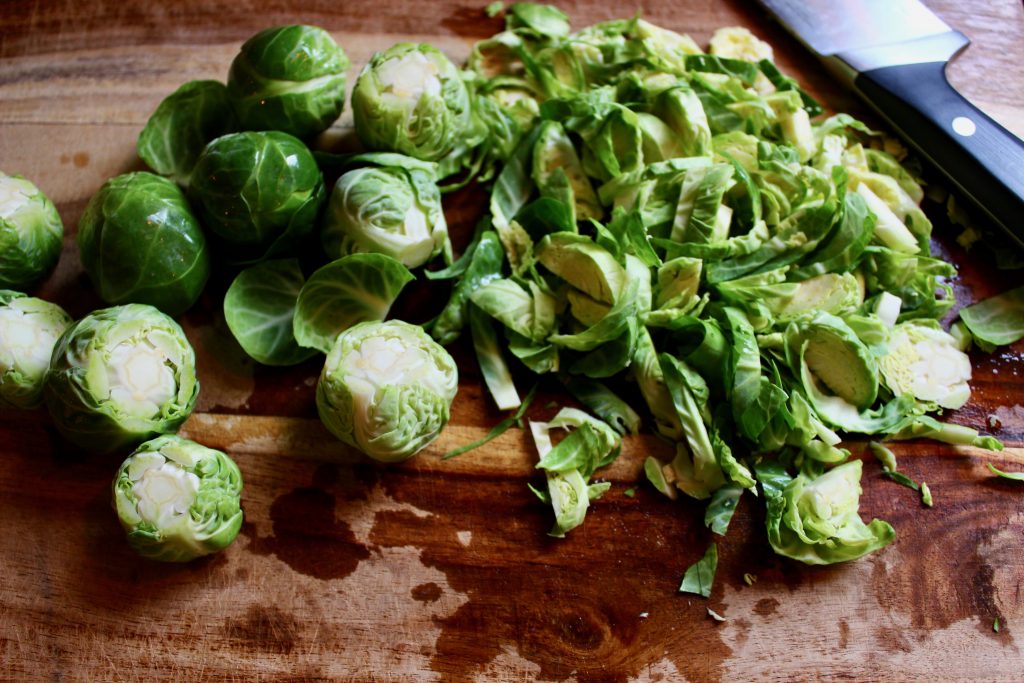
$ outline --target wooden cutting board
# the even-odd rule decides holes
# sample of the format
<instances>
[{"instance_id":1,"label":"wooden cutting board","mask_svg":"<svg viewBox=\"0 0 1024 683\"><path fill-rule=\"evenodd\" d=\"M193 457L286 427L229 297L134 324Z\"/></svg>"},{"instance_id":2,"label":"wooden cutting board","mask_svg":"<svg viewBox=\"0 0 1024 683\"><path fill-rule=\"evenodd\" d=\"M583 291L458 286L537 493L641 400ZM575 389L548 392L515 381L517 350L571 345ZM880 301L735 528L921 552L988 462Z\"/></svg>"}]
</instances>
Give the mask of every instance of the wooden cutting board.
<instances>
[{"instance_id":1,"label":"wooden cutting board","mask_svg":"<svg viewBox=\"0 0 1024 683\"><path fill-rule=\"evenodd\" d=\"M196 349L202 386L198 407L182 434L231 453L243 470L246 522L238 541L222 554L178 567L141 560L127 547L109 503L109 484L119 460L83 457L56 437L44 412L0 412L0 678L7 680L139 681L502 680L653 681L657 680L952 679L1022 680L1024 616L1024 486L990 477L984 463L1024 469L1024 344L974 358L973 400L947 419L985 430L988 415L997 415L1007 450L997 454L912 441L895 446L902 470L934 491L935 508L923 509L916 494L881 477L878 463L866 458L862 513L892 521L899 536L886 550L847 565L812 569L775 557L766 543L760 506L745 497L724 541L714 590L709 600L675 592L684 569L701 556L710 539L698 502L669 502L641 481L640 464L648 454L667 456L665 445L650 436L628 439L621 458L602 474L613 486L565 541L547 538L551 514L525 487L540 481L529 436L515 429L483 449L443 463L441 453L481 436L501 417L482 390L474 360L463 340L452 347L463 373L450 425L438 442L406 464L382 468L335 442L315 418L316 359L291 369L260 368L246 358L227 332L219 309L228 278L220 275L182 321ZM7 0L0 10L0 169L30 177L55 200L69 232L59 270L40 292L79 317L100 305L80 267L72 234L85 203L108 176L143 168L133 152L136 135L160 99L189 78L223 78L240 41L264 26L313 22L333 32L358 67L375 51L400 40L429 40L460 61L473 41L499 31L500 21L484 17L481 2L383 0L161 3L125 0L68 3ZM969 3L933 0L928 4L975 43L949 70L960 90L1018 135L1024 134L1024 11L1017 0ZM651 1L641 4L647 19L705 42L720 25L746 25L775 45L778 63L833 108L870 116L753 4ZM956 247L947 229L938 241L962 270L956 291L966 303L1021 282ZM448 214L457 246L463 245L482 204L478 192L448 197ZM632 13L635 6L589 1L563 4L576 27ZM437 302L422 294L406 301L399 314L423 321ZM548 418L562 395L544 385L530 416ZM326 146L344 145L352 130L347 116L324 137ZM721 624L707 617L708 606L726 618Z\"/></svg>"}]
</instances>

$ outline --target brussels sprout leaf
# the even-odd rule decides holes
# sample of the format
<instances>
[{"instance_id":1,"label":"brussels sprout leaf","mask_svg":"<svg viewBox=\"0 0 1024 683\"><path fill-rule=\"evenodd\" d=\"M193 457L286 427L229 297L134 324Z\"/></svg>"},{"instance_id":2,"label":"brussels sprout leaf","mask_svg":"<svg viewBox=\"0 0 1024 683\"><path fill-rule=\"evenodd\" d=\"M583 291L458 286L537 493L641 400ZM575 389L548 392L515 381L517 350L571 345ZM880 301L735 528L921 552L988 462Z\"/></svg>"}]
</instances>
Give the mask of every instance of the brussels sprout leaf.
<instances>
[{"instance_id":1,"label":"brussels sprout leaf","mask_svg":"<svg viewBox=\"0 0 1024 683\"><path fill-rule=\"evenodd\" d=\"M987 466L990 471L997 476L1011 480L1024 482L1024 472L1006 472L998 469L990 463L987 463Z\"/></svg>"},{"instance_id":2,"label":"brussels sprout leaf","mask_svg":"<svg viewBox=\"0 0 1024 683\"><path fill-rule=\"evenodd\" d=\"M393 258L380 254L359 253L343 257L322 267L312 274L299 293L293 320L295 338L299 345L328 353L338 335L356 323L385 318L392 304L407 283L415 279L406 267Z\"/></svg>"},{"instance_id":3,"label":"brussels sprout leaf","mask_svg":"<svg viewBox=\"0 0 1024 683\"><path fill-rule=\"evenodd\" d=\"M725 535L738 503L744 489L736 484L727 484L713 493L705 512L705 525L718 535Z\"/></svg>"},{"instance_id":4,"label":"brussels sprout leaf","mask_svg":"<svg viewBox=\"0 0 1024 683\"><path fill-rule=\"evenodd\" d=\"M227 324L233 335L249 356L266 365L284 366L296 364L314 355L317 350L298 346L293 331L293 318L298 296L305 282L297 259L267 261L242 271L231 284L224 298L224 313Z\"/></svg>"},{"instance_id":5,"label":"brussels sprout leaf","mask_svg":"<svg viewBox=\"0 0 1024 683\"><path fill-rule=\"evenodd\" d=\"M1024 287L1019 287L960 310L960 316L971 332L976 343L988 345L984 350L991 351L993 347L1011 344L1024 337Z\"/></svg>"}]
</instances>

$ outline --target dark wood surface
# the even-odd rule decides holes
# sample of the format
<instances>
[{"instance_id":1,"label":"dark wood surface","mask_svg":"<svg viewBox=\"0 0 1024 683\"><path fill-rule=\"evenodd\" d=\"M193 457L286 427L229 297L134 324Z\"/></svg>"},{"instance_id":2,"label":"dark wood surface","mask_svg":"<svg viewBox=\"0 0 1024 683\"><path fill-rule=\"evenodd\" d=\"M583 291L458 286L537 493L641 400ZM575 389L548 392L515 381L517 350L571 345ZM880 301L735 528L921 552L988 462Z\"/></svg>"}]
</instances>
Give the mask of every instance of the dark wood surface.
<instances>
[{"instance_id":1,"label":"dark wood surface","mask_svg":"<svg viewBox=\"0 0 1024 683\"><path fill-rule=\"evenodd\" d=\"M766 542L760 506L745 498L720 549L721 564L711 600L675 593L682 574L711 541L698 502L666 500L641 481L640 464L648 454L667 456L665 445L651 436L628 439L621 458L602 475L614 484L567 540L548 539L550 513L525 487L542 481L529 435L514 429L485 449L443 462L441 453L483 435L502 416L489 404L467 345L454 345L462 376L450 426L435 444L406 464L382 468L334 441L316 419L313 391L319 360L288 369L259 368L231 340L218 309L228 278L216 276L200 303L181 319L198 353L201 396L183 434L233 455L244 473L246 526L227 552L180 567L141 560L126 546L108 498L116 459L83 457L55 436L44 412L0 412L0 679L101 681L206 680L553 680L564 681L926 679L1021 680L1024 661L1017 633L1024 618L1024 486L991 478L984 463L1024 469L1024 344L974 357L973 400L947 419L986 430L988 415L998 416L1007 450L998 454L916 441L895 446L902 470L934 491L935 508L922 508L916 494L883 478L870 455L865 462L862 514L890 520L899 534L891 547L855 563L812 569L774 557ZM331 30L358 67L375 51L405 38L429 40L457 59L501 24L483 15L483 2L134 2L45 3L9 0L0 7L0 169L32 178L57 204L68 230L60 269L39 292L79 316L100 305L79 265L73 234L84 204L107 177L142 167L134 153L134 138L159 100L187 79L223 77L241 39L276 23L313 22ZM951 80L973 101L1019 135L1024 133L1024 11L1018 1L963 3L933 0L933 9L975 42L950 68ZM643 2L647 19L705 42L716 27L743 24L774 44L778 62L833 108L868 115L752 3ZM962 268L956 290L965 303L1020 283L1018 275L997 272L980 253L964 254L936 216L942 251ZM479 193L448 197L447 210L457 243L464 241L481 206ZM606 2L563 3L575 27L633 12ZM398 313L417 321L430 317L430 297L414 293L400 302ZM558 390L545 386L530 416L548 418ZM344 146L352 119L346 114L321 143ZM727 618L720 624L707 617L708 606Z\"/></svg>"}]
</instances>

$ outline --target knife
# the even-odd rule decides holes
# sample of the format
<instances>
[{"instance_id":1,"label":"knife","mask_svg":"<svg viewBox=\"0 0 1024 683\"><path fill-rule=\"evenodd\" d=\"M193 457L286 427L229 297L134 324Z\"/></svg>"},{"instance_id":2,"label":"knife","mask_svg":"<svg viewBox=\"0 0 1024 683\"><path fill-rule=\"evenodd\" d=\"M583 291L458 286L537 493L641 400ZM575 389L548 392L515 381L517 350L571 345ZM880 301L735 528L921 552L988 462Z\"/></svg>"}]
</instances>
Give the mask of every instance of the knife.
<instances>
[{"instance_id":1,"label":"knife","mask_svg":"<svg viewBox=\"0 0 1024 683\"><path fill-rule=\"evenodd\" d=\"M949 84L945 74L946 63L970 43L962 33L952 29L917 0L759 0L771 13L833 72L872 106L922 157L930 161L948 181L1008 234L1020 247L1024 247L1024 143L967 101Z\"/></svg>"}]
</instances>

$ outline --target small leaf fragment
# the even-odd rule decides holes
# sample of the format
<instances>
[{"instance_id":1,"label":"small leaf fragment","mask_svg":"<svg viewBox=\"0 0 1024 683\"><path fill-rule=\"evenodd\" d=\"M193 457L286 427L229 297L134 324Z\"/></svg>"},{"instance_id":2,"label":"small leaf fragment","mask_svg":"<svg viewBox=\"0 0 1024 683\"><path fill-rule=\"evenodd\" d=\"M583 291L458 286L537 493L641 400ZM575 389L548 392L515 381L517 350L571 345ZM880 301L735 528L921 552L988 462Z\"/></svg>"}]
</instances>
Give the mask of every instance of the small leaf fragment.
<instances>
[{"instance_id":1,"label":"small leaf fragment","mask_svg":"<svg viewBox=\"0 0 1024 683\"><path fill-rule=\"evenodd\" d=\"M718 556L716 543L711 543L703 557L687 569L678 592L692 593L705 597L709 597L711 592L714 578L717 568Z\"/></svg>"},{"instance_id":2,"label":"small leaf fragment","mask_svg":"<svg viewBox=\"0 0 1024 683\"><path fill-rule=\"evenodd\" d=\"M990 463L987 463L988 469L996 475L1000 477L1016 481L1020 481L1024 482L1024 472L1005 472L998 469Z\"/></svg>"}]
</instances>

